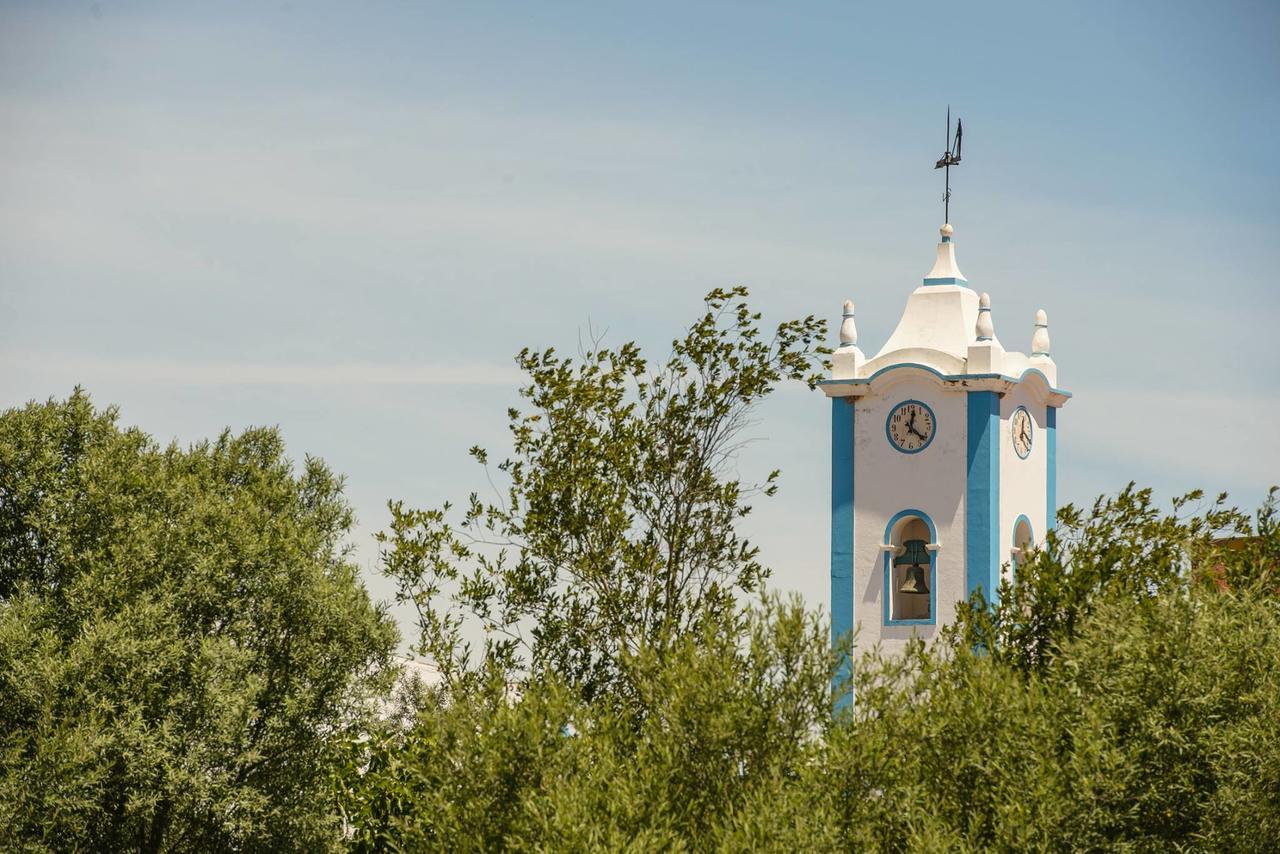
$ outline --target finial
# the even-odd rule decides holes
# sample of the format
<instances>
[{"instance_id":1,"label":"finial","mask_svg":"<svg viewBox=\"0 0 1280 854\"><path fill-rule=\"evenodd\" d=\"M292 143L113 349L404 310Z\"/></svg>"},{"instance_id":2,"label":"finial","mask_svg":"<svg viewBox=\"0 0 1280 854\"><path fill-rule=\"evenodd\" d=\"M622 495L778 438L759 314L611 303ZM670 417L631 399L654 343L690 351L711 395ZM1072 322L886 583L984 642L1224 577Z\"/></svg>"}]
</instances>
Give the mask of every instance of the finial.
<instances>
[{"instance_id":1,"label":"finial","mask_svg":"<svg viewBox=\"0 0 1280 854\"><path fill-rule=\"evenodd\" d=\"M1035 326L1031 343L1032 356L1050 356L1050 339L1048 331L1047 313L1041 309L1036 311L1035 320Z\"/></svg>"},{"instance_id":2,"label":"finial","mask_svg":"<svg viewBox=\"0 0 1280 854\"><path fill-rule=\"evenodd\" d=\"M937 254L934 266L926 276L923 283L927 285L949 285L964 284L966 280L957 267L955 256L955 244L951 241L954 230L950 223L944 223L940 228L941 241L937 246Z\"/></svg>"},{"instance_id":3,"label":"finial","mask_svg":"<svg viewBox=\"0 0 1280 854\"><path fill-rule=\"evenodd\" d=\"M978 315L975 330L977 342L990 341L994 338L994 327L991 312L989 294L985 293L980 294Z\"/></svg>"},{"instance_id":4,"label":"finial","mask_svg":"<svg viewBox=\"0 0 1280 854\"><path fill-rule=\"evenodd\" d=\"M846 300L843 305L843 317L840 329L840 347L855 346L857 342L857 333L855 319L854 302L851 300Z\"/></svg>"},{"instance_id":5,"label":"finial","mask_svg":"<svg viewBox=\"0 0 1280 854\"><path fill-rule=\"evenodd\" d=\"M865 358L861 351L857 348L857 333L854 315L855 311L853 300L845 300L843 306L843 316L839 332L839 346L831 356L832 378L837 380L857 378Z\"/></svg>"}]
</instances>

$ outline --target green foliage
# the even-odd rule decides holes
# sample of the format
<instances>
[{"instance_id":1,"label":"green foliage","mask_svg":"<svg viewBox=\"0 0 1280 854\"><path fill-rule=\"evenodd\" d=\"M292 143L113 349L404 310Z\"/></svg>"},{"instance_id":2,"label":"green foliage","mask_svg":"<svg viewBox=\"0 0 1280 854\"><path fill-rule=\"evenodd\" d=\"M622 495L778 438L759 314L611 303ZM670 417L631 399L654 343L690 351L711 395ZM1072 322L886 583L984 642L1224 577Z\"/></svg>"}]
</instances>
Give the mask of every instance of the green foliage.
<instances>
[{"instance_id":1,"label":"green foliage","mask_svg":"<svg viewBox=\"0 0 1280 854\"><path fill-rule=\"evenodd\" d=\"M587 701L549 674L530 680L517 692L499 682L452 694L422 711L413 727L356 745L339 793L362 850L999 850L1251 851L1280 834L1280 601L1272 588L1216 583L1223 578L1275 580L1257 562L1280 546L1272 497L1240 547L1201 537L1219 521L1244 525L1247 520L1215 502L1195 517L1156 514L1146 493L1128 489L1086 520L1065 516L1064 548L1096 582L1056 596L1062 618L1049 625L1037 660L993 646L915 645L902 657L862 657L853 669L856 704L833 718L828 706L836 662L821 621L798 605L769 600L742 623L731 622L659 649L645 647L625 659L635 695L602 694ZM1200 552L1217 569L1202 583Z\"/></svg>"},{"instance_id":2,"label":"green foliage","mask_svg":"<svg viewBox=\"0 0 1280 854\"><path fill-rule=\"evenodd\" d=\"M357 832L357 850L639 850L687 848L724 833L726 814L748 809L761 794L796 776L818 754L821 733L829 723L829 682L832 658L821 621L798 605L772 601L745 621L743 638L705 623L698 635L689 635L658 652L645 648L629 664L641 705L605 695L586 702L554 676L531 680L518 693L495 681L450 694L449 701L424 709L410 731L355 743L340 797Z\"/></svg>"},{"instance_id":3,"label":"green foliage","mask_svg":"<svg viewBox=\"0 0 1280 854\"><path fill-rule=\"evenodd\" d=\"M457 528L442 510L395 512L383 564L421 613L421 646L445 670L445 685L403 731L390 726L353 745L335 790L358 850L1187 850L1252 850L1259 839L1280 838L1280 580L1276 576L1280 544L1273 492L1253 525L1221 497L1201 507L1199 492L1178 499L1169 514L1133 485L1090 509L1064 508L1043 549L1027 555L994 602L963 602L960 620L928 648L917 642L901 657L864 656L853 667L854 706L832 716L830 686L838 661L816 616L767 598L761 609L742 611L734 596L758 591L767 572L733 529L749 490L725 471L749 408L783 378L805 378L817 325L810 319L781 327L773 345L763 346L745 304L725 313L733 293L712 293L706 313L653 376L633 346L588 352L580 362L524 352L531 414L509 413L516 454L498 467L511 480L505 498L487 504L472 496ZM477 663L463 636L468 619L489 633Z\"/></svg>"},{"instance_id":4,"label":"green foliage","mask_svg":"<svg viewBox=\"0 0 1280 854\"><path fill-rule=\"evenodd\" d=\"M833 727L817 775L802 781L799 793L775 800L805 812L839 816L838 838L844 846L890 850L1241 850L1256 850L1259 839L1274 839L1280 816L1280 735L1275 726L1280 704L1280 601L1198 587L1193 594L1157 596L1143 603L1115 594L1102 599L1042 671L1027 674L988 654L961 649L941 655L918 649L899 661L863 662L857 703L846 724ZM790 819L775 808L773 822L786 826Z\"/></svg>"},{"instance_id":5,"label":"green foliage","mask_svg":"<svg viewBox=\"0 0 1280 854\"><path fill-rule=\"evenodd\" d=\"M117 427L115 410L97 411L79 389L67 401L33 404L0 414L0 848L134 850L319 849L337 844L338 828L325 796L334 739L369 716L371 699L385 690L396 633L388 618L371 604L342 545L353 521L338 479L318 460L309 458L296 476L275 430L254 429L184 449L158 446L142 431Z\"/></svg>"},{"instance_id":6,"label":"green foliage","mask_svg":"<svg viewBox=\"0 0 1280 854\"><path fill-rule=\"evenodd\" d=\"M635 344L589 350L576 360L555 353L522 351L517 360L530 379L521 392L531 410L508 412L514 454L496 467L509 481L505 494L488 503L472 493L458 522L451 521L450 507L421 511L392 503L393 522L383 539L384 571L398 582L400 601L412 601L420 615L420 647L453 683L483 679L490 668L503 680L550 668L586 698L621 686L620 663L629 655L735 619L738 593L757 591L767 574L754 547L736 532L735 522L749 512L753 494L773 495L777 471L756 486L735 477L731 466L753 407L785 379L816 382L815 363L825 325L812 317L780 324L768 339L744 301L745 288L709 293L704 315L677 341L667 361L652 373ZM467 625L483 631L485 639L478 662L467 640ZM487 464L487 452L476 447L472 455Z\"/></svg>"},{"instance_id":7,"label":"green foliage","mask_svg":"<svg viewBox=\"0 0 1280 854\"><path fill-rule=\"evenodd\" d=\"M730 465L752 406L784 379L809 379L820 323L784 323L766 343L737 291L711 293L707 311L653 374L632 344L572 359L522 352L530 414L510 413L515 455L498 466L510 485L492 504L473 495L456 526L448 510L394 510L382 560L421 616L421 645L446 671L444 684L389 696L394 630L360 585L342 544L352 522L337 479L316 459L295 473L274 430L252 430L184 450L117 427L115 411L96 412L84 395L0 414L0 844L7 850L512 850L1253 851L1280 837L1280 527L1275 489L1253 519L1193 492L1165 513L1133 485L1084 512L1066 507L1042 550L1026 556L994 602L965 602L955 627L899 656L864 655L851 668L855 704L833 715L831 682L845 653L832 650L821 615L768 595L744 608L740 594L759 594L767 571L734 528L753 494L773 491L739 482ZM478 658L463 639L472 623L489 633Z\"/></svg>"},{"instance_id":8,"label":"green foliage","mask_svg":"<svg viewBox=\"0 0 1280 854\"><path fill-rule=\"evenodd\" d=\"M1051 661L1058 644L1071 640L1096 604L1115 595L1131 601L1145 601L1186 589L1195 576L1191 568L1215 566L1221 558L1220 538L1240 536L1250 531L1249 517L1226 505L1225 493L1201 508L1202 493L1197 490L1174 500L1172 513L1162 513L1153 501L1151 489L1137 489L1131 483L1115 497L1100 496L1087 514L1070 504L1059 510L1056 528L1048 533L1044 547L1026 555L1016 568L1017 584L1003 581L996 603L988 603L979 593L961 609L951 641L961 646L979 645L1008 664L1025 671L1044 668ZM1274 532L1274 495L1258 516L1262 541Z\"/></svg>"}]
</instances>

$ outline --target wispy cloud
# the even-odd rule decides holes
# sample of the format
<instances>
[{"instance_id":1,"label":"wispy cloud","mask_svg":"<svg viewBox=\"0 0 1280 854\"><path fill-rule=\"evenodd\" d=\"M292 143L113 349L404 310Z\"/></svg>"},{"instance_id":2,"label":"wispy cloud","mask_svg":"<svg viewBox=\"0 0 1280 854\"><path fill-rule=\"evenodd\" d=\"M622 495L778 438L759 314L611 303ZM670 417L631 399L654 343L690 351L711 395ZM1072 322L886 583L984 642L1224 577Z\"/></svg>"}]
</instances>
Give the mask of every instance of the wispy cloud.
<instances>
[{"instance_id":1,"label":"wispy cloud","mask_svg":"<svg viewBox=\"0 0 1280 854\"><path fill-rule=\"evenodd\" d=\"M48 375L83 383L105 380L145 383L175 383L205 385L283 385L321 387L329 386L388 385L422 386L465 385L515 386L523 376L514 366L479 364L342 362L334 363L273 363L217 360L209 361L182 361L164 358L117 357L102 358L64 353L10 353L0 356L4 371Z\"/></svg>"},{"instance_id":2,"label":"wispy cloud","mask_svg":"<svg viewBox=\"0 0 1280 854\"><path fill-rule=\"evenodd\" d=\"M1280 398L1264 394L1198 394L1185 391L1124 388L1098 388L1079 393L1064 410L1059 423L1060 429L1074 432L1074 439L1091 454L1108 461L1121 478L1140 477L1150 471L1162 471L1191 479L1212 490L1228 481L1250 485L1260 490L1280 480L1280 434L1273 425L1280 423Z\"/></svg>"}]
</instances>

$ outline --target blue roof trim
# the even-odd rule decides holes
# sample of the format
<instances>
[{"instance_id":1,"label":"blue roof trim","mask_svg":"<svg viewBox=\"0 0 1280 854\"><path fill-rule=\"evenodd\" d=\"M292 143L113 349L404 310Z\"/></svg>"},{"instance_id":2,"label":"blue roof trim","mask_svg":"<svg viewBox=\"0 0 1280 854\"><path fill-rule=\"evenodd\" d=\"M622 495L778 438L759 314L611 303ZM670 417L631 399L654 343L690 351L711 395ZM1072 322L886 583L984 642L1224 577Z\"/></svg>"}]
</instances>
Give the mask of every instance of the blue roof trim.
<instances>
[{"instance_id":1,"label":"blue roof trim","mask_svg":"<svg viewBox=\"0 0 1280 854\"><path fill-rule=\"evenodd\" d=\"M997 379L1013 383L1021 383L1033 375L1039 377L1052 393L1073 397L1069 391L1053 387L1043 372L1036 368L1028 368L1018 378L998 373L984 373L945 375L933 367L917 363L898 363L883 367L867 378L847 379L831 379L819 381L819 385L869 384L881 375L889 371L905 368L915 368L932 374L940 380L946 382L979 379Z\"/></svg>"},{"instance_id":2,"label":"blue roof trim","mask_svg":"<svg viewBox=\"0 0 1280 854\"><path fill-rule=\"evenodd\" d=\"M923 278L923 284L927 286L936 285L967 285L967 279L959 277L937 277L933 278Z\"/></svg>"}]
</instances>

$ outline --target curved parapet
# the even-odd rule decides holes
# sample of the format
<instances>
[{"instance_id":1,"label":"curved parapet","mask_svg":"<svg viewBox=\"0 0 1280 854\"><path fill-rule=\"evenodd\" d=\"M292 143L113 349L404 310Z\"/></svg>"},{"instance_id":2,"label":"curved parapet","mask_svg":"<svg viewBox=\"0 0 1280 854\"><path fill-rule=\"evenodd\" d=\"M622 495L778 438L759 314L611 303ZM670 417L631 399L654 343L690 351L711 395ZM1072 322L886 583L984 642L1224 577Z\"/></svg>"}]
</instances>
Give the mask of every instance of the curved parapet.
<instances>
[{"instance_id":1,"label":"curved parapet","mask_svg":"<svg viewBox=\"0 0 1280 854\"><path fill-rule=\"evenodd\" d=\"M944 388L957 391L994 391L1001 394L1009 393L1017 385L1024 384L1038 402L1057 407L1064 405L1072 396L1069 391L1053 386L1044 372L1035 367L1029 368L1016 375L991 372L975 373L945 373L927 364L917 363L899 363L883 367L866 377L820 381L819 386L828 397L860 397L870 394L880 394L898 383L915 378L925 378Z\"/></svg>"}]
</instances>

